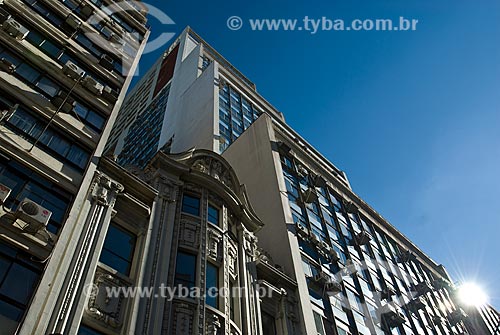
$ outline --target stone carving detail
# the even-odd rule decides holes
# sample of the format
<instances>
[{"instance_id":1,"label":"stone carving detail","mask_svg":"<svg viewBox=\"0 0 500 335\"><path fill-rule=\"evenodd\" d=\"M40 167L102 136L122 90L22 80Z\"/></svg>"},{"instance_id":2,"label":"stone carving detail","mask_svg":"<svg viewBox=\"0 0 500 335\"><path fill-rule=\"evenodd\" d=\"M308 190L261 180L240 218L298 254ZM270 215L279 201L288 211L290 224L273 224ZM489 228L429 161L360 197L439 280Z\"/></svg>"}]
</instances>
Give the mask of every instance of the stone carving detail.
<instances>
[{"instance_id":1,"label":"stone carving detail","mask_svg":"<svg viewBox=\"0 0 500 335\"><path fill-rule=\"evenodd\" d=\"M257 238L254 234L244 229L243 234L243 240L244 238L243 245L244 249L249 257L253 260L257 255L257 248L258 250L257 243L258 239Z\"/></svg>"},{"instance_id":2,"label":"stone carving detail","mask_svg":"<svg viewBox=\"0 0 500 335\"><path fill-rule=\"evenodd\" d=\"M214 179L218 180L228 187L230 188L234 188L234 184L231 177L230 171L218 160L211 157L200 158L195 160L193 164L191 165L192 169L209 175L213 177Z\"/></svg>"},{"instance_id":3,"label":"stone carving detail","mask_svg":"<svg viewBox=\"0 0 500 335\"><path fill-rule=\"evenodd\" d=\"M218 335L221 327L221 324L218 316L211 314L207 316L206 321L206 334L209 335Z\"/></svg>"},{"instance_id":4,"label":"stone carving detail","mask_svg":"<svg viewBox=\"0 0 500 335\"><path fill-rule=\"evenodd\" d=\"M184 186L185 189L189 191L195 192L201 194L202 192L202 188L196 185L190 183L186 183Z\"/></svg>"},{"instance_id":5,"label":"stone carving detail","mask_svg":"<svg viewBox=\"0 0 500 335\"><path fill-rule=\"evenodd\" d=\"M222 261L222 255L220 251L221 247L222 235L218 232L212 229L208 228L207 235L208 235L207 244L207 251L208 257L210 257L213 261L220 262Z\"/></svg>"},{"instance_id":6,"label":"stone carving detail","mask_svg":"<svg viewBox=\"0 0 500 335\"><path fill-rule=\"evenodd\" d=\"M173 334L178 335L192 334L193 328L193 318L195 307L185 303L179 303L174 306L173 329Z\"/></svg>"},{"instance_id":7,"label":"stone carving detail","mask_svg":"<svg viewBox=\"0 0 500 335\"><path fill-rule=\"evenodd\" d=\"M123 314L126 304L126 299L121 293L119 296L111 297L106 292L112 287L125 287L131 285L128 283L111 274L99 269L95 273L94 282L86 311L89 316L103 323L107 326L118 329L123 325Z\"/></svg>"},{"instance_id":8,"label":"stone carving detail","mask_svg":"<svg viewBox=\"0 0 500 335\"><path fill-rule=\"evenodd\" d=\"M104 206L113 206L115 200L116 194L120 193L124 191L124 186L117 182L113 180L103 173L97 172L92 190L92 197L100 204Z\"/></svg>"},{"instance_id":9,"label":"stone carving detail","mask_svg":"<svg viewBox=\"0 0 500 335\"><path fill-rule=\"evenodd\" d=\"M271 265L274 265L273 259L272 258L268 252L261 248L257 248L256 253L256 258L261 261L267 263Z\"/></svg>"},{"instance_id":10,"label":"stone carving detail","mask_svg":"<svg viewBox=\"0 0 500 335\"><path fill-rule=\"evenodd\" d=\"M227 253L227 258L229 274L232 278L234 280L236 279L238 272L238 258L237 247L233 241L232 240L228 240Z\"/></svg>"},{"instance_id":11,"label":"stone carving detail","mask_svg":"<svg viewBox=\"0 0 500 335\"><path fill-rule=\"evenodd\" d=\"M200 223L194 222L187 220L181 220L180 224L179 235L179 244L183 246L192 247L190 248L198 249L200 245Z\"/></svg>"}]
</instances>

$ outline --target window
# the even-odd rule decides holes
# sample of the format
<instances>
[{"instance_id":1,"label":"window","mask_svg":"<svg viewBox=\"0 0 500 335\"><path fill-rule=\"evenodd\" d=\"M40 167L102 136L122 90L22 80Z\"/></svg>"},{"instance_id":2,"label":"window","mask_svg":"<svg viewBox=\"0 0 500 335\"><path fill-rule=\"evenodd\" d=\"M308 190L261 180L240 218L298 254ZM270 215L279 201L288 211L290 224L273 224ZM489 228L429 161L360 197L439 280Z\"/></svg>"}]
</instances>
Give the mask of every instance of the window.
<instances>
[{"instance_id":1,"label":"window","mask_svg":"<svg viewBox=\"0 0 500 335\"><path fill-rule=\"evenodd\" d=\"M60 88L57 84L43 75L38 71L19 58L10 53L11 52L3 51L0 46L0 58L4 58L10 62L16 67L15 74L19 79L29 86L37 90L41 93L48 98L55 96L59 92Z\"/></svg>"},{"instance_id":2,"label":"window","mask_svg":"<svg viewBox=\"0 0 500 335\"><path fill-rule=\"evenodd\" d=\"M42 268L42 264L31 261L32 256L14 248L4 242L0 242L0 317L2 320L2 333L14 333L26 310L41 276Z\"/></svg>"},{"instance_id":3,"label":"window","mask_svg":"<svg viewBox=\"0 0 500 335\"><path fill-rule=\"evenodd\" d=\"M239 300L239 294L237 294L237 287L235 287L235 282L234 282L230 280L229 285L229 291L230 299L229 297L230 303L230 319L235 322L238 323L239 315L239 303L238 298Z\"/></svg>"},{"instance_id":4,"label":"window","mask_svg":"<svg viewBox=\"0 0 500 335\"><path fill-rule=\"evenodd\" d=\"M205 277L206 285L206 297L205 301L207 305L218 309L218 293L219 285L218 272L218 268L214 265L210 263L207 263L206 272L206 279Z\"/></svg>"},{"instance_id":5,"label":"window","mask_svg":"<svg viewBox=\"0 0 500 335\"><path fill-rule=\"evenodd\" d=\"M198 216L200 215L200 198L188 195L184 195L183 197L182 208L182 212Z\"/></svg>"},{"instance_id":6,"label":"window","mask_svg":"<svg viewBox=\"0 0 500 335\"><path fill-rule=\"evenodd\" d=\"M78 331L78 335L102 335L102 333L96 331L84 325L81 325Z\"/></svg>"},{"instance_id":7,"label":"window","mask_svg":"<svg viewBox=\"0 0 500 335\"><path fill-rule=\"evenodd\" d=\"M33 143L38 138L39 140L37 145L42 149L48 149L48 152L58 154L64 163L69 163L80 171L84 170L90 157L89 151L82 148L73 142L75 141L63 137L51 128L46 129L44 133L40 136L47 123L34 116L22 107L18 107L15 113L11 116L6 125L17 133L22 132L24 137L30 142Z\"/></svg>"},{"instance_id":8,"label":"window","mask_svg":"<svg viewBox=\"0 0 500 335\"><path fill-rule=\"evenodd\" d=\"M97 46L88 38L82 33L80 33L75 36L75 40L81 45L87 49L95 56L99 59L103 54L103 53L99 47Z\"/></svg>"},{"instance_id":9,"label":"window","mask_svg":"<svg viewBox=\"0 0 500 335\"><path fill-rule=\"evenodd\" d=\"M313 311L315 324L316 326L316 330L318 335L325 335L325 331L324 329L322 316L316 312Z\"/></svg>"},{"instance_id":10,"label":"window","mask_svg":"<svg viewBox=\"0 0 500 335\"><path fill-rule=\"evenodd\" d=\"M258 116L256 109L252 106L250 102L244 98L241 94L227 84L226 83L219 92L219 131L221 139L220 140L219 150L222 152L248 128L255 120Z\"/></svg>"},{"instance_id":11,"label":"window","mask_svg":"<svg viewBox=\"0 0 500 335\"><path fill-rule=\"evenodd\" d=\"M194 255L179 251L177 255L176 264L176 269L174 283L176 287L179 285L190 288L195 287L196 283L195 279L196 271L196 256Z\"/></svg>"},{"instance_id":12,"label":"window","mask_svg":"<svg viewBox=\"0 0 500 335\"><path fill-rule=\"evenodd\" d=\"M211 205L209 205L208 208L208 222L213 224L217 226L219 225L219 209L218 209Z\"/></svg>"},{"instance_id":13,"label":"window","mask_svg":"<svg viewBox=\"0 0 500 335\"><path fill-rule=\"evenodd\" d=\"M36 174L32 171L13 161L6 163L0 163L0 183L12 189L12 193L8 198L4 205L8 208L13 209L17 207L24 198L28 198L34 201L51 211L52 213L47 229L52 233L57 234L66 216L67 211L72 199L70 194L64 191L45 179Z\"/></svg>"},{"instance_id":14,"label":"window","mask_svg":"<svg viewBox=\"0 0 500 335\"><path fill-rule=\"evenodd\" d=\"M128 276L130 273L136 241L136 236L115 224L111 223L108 230L99 261L111 267L121 273Z\"/></svg>"},{"instance_id":15,"label":"window","mask_svg":"<svg viewBox=\"0 0 500 335\"><path fill-rule=\"evenodd\" d=\"M266 311L262 311L261 315L262 317L262 323L263 335L277 335L276 324L275 318L270 314L265 312Z\"/></svg>"},{"instance_id":16,"label":"window","mask_svg":"<svg viewBox=\"0 0 500 335\"><path fill-rule=\"evenodd\" d=\"M53 58L57 59L61 53L61 48L54 43L47 39L37 32L31 29L26 38L30 43L45 53Z\"/></svg>"}]
</instances>

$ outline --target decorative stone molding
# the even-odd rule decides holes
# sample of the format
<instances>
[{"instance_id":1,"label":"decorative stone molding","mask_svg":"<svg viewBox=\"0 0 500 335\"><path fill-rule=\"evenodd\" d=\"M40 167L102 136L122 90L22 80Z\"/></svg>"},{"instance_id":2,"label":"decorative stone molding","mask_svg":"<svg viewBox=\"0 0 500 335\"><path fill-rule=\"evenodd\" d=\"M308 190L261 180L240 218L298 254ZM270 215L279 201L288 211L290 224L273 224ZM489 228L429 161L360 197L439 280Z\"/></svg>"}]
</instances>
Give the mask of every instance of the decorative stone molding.
<instances>
[{"instance_id":1,"label":"decorative stone molding","mask_svg":"<svg viewBox=\"0 0 500 335\"><path fill-rule=\"evenodd\" d=\"M187 184L184 184L184 189L186 190L200 194L202 193L202 188L194 184L189 183L185 183Z\"/></svg>"},{"instance_id":2,"label":"decorative stone molding","mask_svg":"<svg viewBox=\"0 0 500 335\"><path fill-rule=\"evenodd\" d=\"M258 240L256 236L252 233L244 229L243 232L243 247L247 254L249 258L253 260L257 255L257 248L258 250L257 244Z\"/></svg>"},{"instance_id":3,"label":"decorative stone molding","mask_svg":"<svg viewBox=\"0 0 500 335\"><path fill-rule=\"evenodd\" d=\"M113 206L115 201L116 195L124 191L124 186L121 184L113 180L106 175L100 172L97 172L92 189L92 198L96 201L101 205L106 206Z\"/></svg>"},{"instance_id":4,"label":"decorative stone molding","mask_svg":"<svg viewBox=\"0 0 500 335\"><path fill-rule=\"evenodd\" d=\"M112 297L108 295L108 291L113 287L117 288L122 287L126 287L131 284L110 273L100 268L98 268L94 277L93 290L88 302L86 310L85 309L87 315L103 324L104 326L119 329L123 326L123 322L124 306L126 306L126 298L122 295Z\"/></svg>"},{"instance_id":5,"label":"decorative stone molding","mask_svg":"<svg viewBox=\"0 0 500 335\"><path fill-rule=\"evenodd\" d=\"M212 157L207 156L205 157L196 159L191 166L192 169L199 172L212 176L214 179L218 180L228 187L234 190L234 183L231 176L231 172L226 168L225 164L222 164L221 161L216 159Z\"/></svg>"},{"instance_id":6,"label":"decorative stone molding","mask_svg":"<svg viewBox=\"0 0 500 335\"><path fill-rule=\"evenodd\" d=\"M190 247L196 249L198 249L200 245L200 225L198 222L194 222L189 220L184 220L184 219L180 221L179 238L179 245Z\"/></svg>"},{"instance_id":7,"label":"decorative stone molding","mask_svg":"<svg viewBox=\"0 0 500 335\"><path fill-rule=\"evenodd\" d=\"M208 314L210 315L207 315L205 323L206 323L206 335L218 335L221 328L221 324L218 316L213 314Z\"/></svg>"},{"instance_id":8,"label":"decorative stone molding","mask_svg":"<svg viewBox=\"0 0 500 335\"><path fill-rule=\"evenodd\" d=\"M236 280L238 273L238 252L237 245L230 239L228 239L227 250L227 258L229 275L230 275L232 280Z\"/></svg>"},{"instance_id":9,"label":"decorative stone molding","mask_svg":"<svg viewBox=\"0 0 500 335\"><path fill-rule=\"evenodd\" d=\"M208 228L207 231L207 256L213 260L214 261L220 263L222 260L222 255L220 251L221 247L222 238L222 234L214 229Z\"/></svg>"},{"instance_id":10,"label":"decorative stone molding","mask_svg":"<svg viewBox=\"0 0 500 335\"><path fill-rule=\"evenodd\" d=\"M174 313L173 320L173 330L172 334L181 335L192 334L193 328L193 319L194 313L196 306L185 303L176 303L173 309Z\"/></svg>"},{"instance_id":11,"label":"decorative stone molding","mask_svg":"<svg viewBox=\"0 0 500 335\"><path fill-rule=\"evenodd\" d=\"M273 259L272 258L268 252L261 248L257 248L256 253L256 258L261 261L271 265L274 265Z\"/></svg>"}]
</instances>

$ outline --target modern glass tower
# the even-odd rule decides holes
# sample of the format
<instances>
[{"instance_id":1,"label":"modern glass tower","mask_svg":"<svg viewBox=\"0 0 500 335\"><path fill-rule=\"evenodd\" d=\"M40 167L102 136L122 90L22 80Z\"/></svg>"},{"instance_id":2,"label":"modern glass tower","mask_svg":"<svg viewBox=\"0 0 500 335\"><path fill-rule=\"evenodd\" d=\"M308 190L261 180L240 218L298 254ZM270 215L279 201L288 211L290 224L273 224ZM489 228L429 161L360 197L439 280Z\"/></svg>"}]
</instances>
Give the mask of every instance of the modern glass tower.
<instances>
[{"instance_id":1,"label":"modern glass tower","mask_svg":"<svg viewBox=\"0 0 500 335\"><path fill-rule=\"evenodd\" d=\"M0 205L0 334L48 334L59 328L61 333L68 334L72 324L61 325L69 320L64 313L74 313L74 307L63 303L68 296L68 279L80 280L72 274L75 267L73 256L82 240L82 228L86 213L81 211L95 175L103 149L132 78L128 73L134 73L150 32L146 25L146 7L137 2L129 3L106 0L2 0L0 7Z\"/></svg>"},{"instance_id":2,"label":"modern glass tower","mask_svg":"<svg viewBox=\"0 0 500 335\"><path fill-rule=\"evenodd\" d=\"M287 124L282 114L257 93L255 85L251 82L188 27L137 86L127 98L108 147L122 164L142 168L156 152L181 153L193 148L202 149L221 154L234 170L240 182L246 185L249 201L264 225L256 234L263 261L259 263L263 278L272 278L270 268L279 269L285 279L282 285L294 290L294 298L285 299L261 309L261 319L266 335L283 334L359 335L378 334L494 334L499 322L498 313L489 306L466 309L457 302L453 282L442 265L436 263L353 191L345 173L331 163Z\"/></svg>"}]
</instances>

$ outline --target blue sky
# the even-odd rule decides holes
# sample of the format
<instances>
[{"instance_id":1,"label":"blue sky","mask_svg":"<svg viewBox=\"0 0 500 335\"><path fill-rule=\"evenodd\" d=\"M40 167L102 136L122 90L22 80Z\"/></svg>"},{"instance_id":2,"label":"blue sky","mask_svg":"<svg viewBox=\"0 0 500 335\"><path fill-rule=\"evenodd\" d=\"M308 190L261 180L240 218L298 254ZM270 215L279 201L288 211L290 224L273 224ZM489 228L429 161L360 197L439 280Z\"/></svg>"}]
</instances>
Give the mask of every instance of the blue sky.
<instances>
[{"instance_id":1,"label":"blue sky","mask_svg":"<svg viewBox=\"0 0 500 335\"><path fill-rule=\"evenodd\" d=\"M214 1L155 1L150 3L161 9L174 21L175 25L161 25L152 18L153 38L164 31L179 33L188 24L256 84L259 92L285 115L287 122L335 164L347 172L354 190L437 262L443 263L456 280L473 280L479 282L487 291L493 304L500 308L500 242L500 86L500 2L496 0L468 1L427 0L327 1ZM287 32L251 31L246 20L253 18L301 18L305 17L353 20L403 17L419 19L418 30L413 32L347 32L319 31L313 35L306 31ZM241 16L245 24L240 31L231 31L226 26L226 20L233 15ZM161 50L143 56L140 67L145 69L160 55Z\"/></svg>"}]
</instances>

